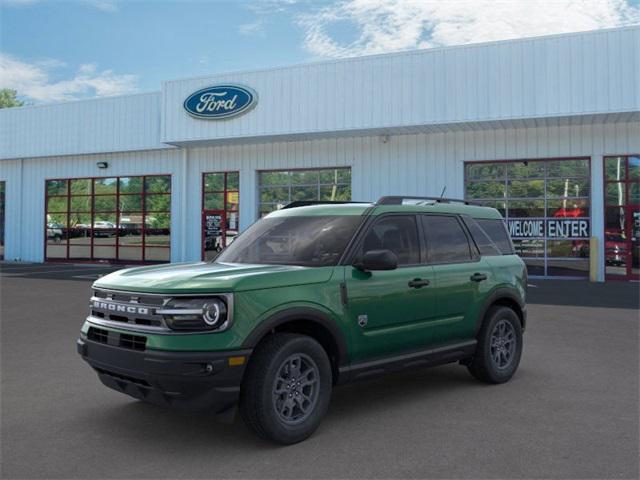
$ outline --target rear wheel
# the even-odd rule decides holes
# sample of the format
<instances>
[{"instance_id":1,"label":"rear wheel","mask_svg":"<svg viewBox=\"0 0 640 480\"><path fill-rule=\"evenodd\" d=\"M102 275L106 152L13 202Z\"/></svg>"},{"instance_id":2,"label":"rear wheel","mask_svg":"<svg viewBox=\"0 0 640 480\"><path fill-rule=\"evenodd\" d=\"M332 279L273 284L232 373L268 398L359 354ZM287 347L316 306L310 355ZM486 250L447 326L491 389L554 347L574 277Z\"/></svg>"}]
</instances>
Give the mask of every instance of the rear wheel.
<instances>
[{"instance_id":1,"label":"rear wheel","mask_svg":"<svg viewBox=\"0 0 640 480\"><path fill-rule=\"evenodd\" d=\"M260 436L282 444L291 444L299 442L307 438L316 430L328 408L332 387L332 372L329 359L323 347L311 337L289 333L282 333L271 336L258 345L252 357L243 381L240 399L240 413L247 426Z\"/></svg>"},{"instance_id":2,"label":"rear wheel","mask_svg":"<svg viewBox=\"0 0 640 480\"><path fill-rule=\"evenodd\" d=\"M523 347L521 323L518 316L511 308L500 306L489 308L479 334L476 353L468 367L471 374L478 379L485 382L497 384L506 382L513 376L519 365Z\"/></svg>"}]
</instances>

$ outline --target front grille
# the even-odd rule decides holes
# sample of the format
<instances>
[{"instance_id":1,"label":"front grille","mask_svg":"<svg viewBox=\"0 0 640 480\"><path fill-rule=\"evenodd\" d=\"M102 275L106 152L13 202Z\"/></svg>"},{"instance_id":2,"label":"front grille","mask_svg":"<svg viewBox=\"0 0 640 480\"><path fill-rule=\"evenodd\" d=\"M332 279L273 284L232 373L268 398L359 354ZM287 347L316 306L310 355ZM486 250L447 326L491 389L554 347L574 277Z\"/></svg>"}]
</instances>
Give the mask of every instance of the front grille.
<instances>
[{"instance_id":1,"label":"front grille","mask_svg":"<svg viewBox=\"0 0 640 480\"><path fill-rule=\"evenodd\" d=\"M144 351L146 347L146 337L134 335L124 334L120 334L119 347L126 348L136 350Z\"/></svg>"},{"instance_id":2,"label":"front grille","mask_svg":"<svg viewBox=\"0 0 640 480\"><path fill-rule=\"evenodd\" d=\"M106 330L93 327L90 327L88 331L87 337L88 339L96 342L101 343L107 344L108 340L109 332Z\"/></svg>"},{"instance_id":3,"label":"front grille","mask_svg":"<svg viewBox=\"0 0 640 480\"><path fill-rule=\"evenodd\" d=\"M169 299L165 297L131 293L123 293L95 289L90 304L90 313L93 317L133 326L142 326L146 328L154 328L160 330L168 330L162 315L156 314L156 310L161 309Z\"/></svg>"},{"instance_id":4,"label":"front grille","mask_svg":"<svg viewBox=\"0 0 640 480\"><path fill-rule=\"evenodd\" d=\"M143 351L146 349L146 337L137 335L124 334L94 327L90 327L87 334L88 340L132 350Z\"/></svg>"}]
</instances>

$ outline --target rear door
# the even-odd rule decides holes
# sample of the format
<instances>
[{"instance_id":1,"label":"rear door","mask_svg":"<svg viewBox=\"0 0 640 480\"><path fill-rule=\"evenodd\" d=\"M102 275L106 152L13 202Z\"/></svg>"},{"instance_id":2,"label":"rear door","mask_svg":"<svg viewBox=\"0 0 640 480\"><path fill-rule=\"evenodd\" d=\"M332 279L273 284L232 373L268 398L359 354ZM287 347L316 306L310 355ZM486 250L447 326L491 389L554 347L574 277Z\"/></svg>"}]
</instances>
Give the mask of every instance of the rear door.
<instances>
[{"instance_id":1,"label":"rear door","mask_svg":"<svg viewBox=\"0 0 640 480\"><path fill-rule=\"evenodd\" d=\"M440 343L447 343L472 338L475 334L477 308L489 287L491 280L492 272L488 263L480 257L478 251L461 219L455 215L421 215L421 223L424 240L426 244L428 262L433 267L435 276L434 290L436 295L436 317L438 328L435 332Z\"/></svg>"}]
</instances>

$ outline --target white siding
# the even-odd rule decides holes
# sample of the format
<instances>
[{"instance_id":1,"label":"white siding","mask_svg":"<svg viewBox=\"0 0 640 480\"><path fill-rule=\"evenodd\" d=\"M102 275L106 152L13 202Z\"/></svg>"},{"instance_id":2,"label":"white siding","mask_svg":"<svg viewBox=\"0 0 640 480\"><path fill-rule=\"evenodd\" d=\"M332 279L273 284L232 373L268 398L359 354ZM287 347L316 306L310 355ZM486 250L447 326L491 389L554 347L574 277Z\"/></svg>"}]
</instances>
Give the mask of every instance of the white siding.
<instances>
[{"instance_id":1,"label":"white siding","mask_svg":"<svg viewBox=\"0 0 640 480\"><path fill-rule=\"evenodd\" d=\"M160 92L81 101L0 110L0 159L13 158L141 150L164 148L159 139L160 127Z\"/></svg>"},{"instance_id":2,"label":"white siding","mask_svg":"<svg viewBox=\"0 0 640 480\"><path fill-rule=\"evenodd\" d=\"M342 60L268 70L225 74L167 82L163 85L161 141L181 145L191 142L265 137L265 141L280 136L308 136L332 132L369 131L406 129L434 125L448 125L570 117L582 115L605 115L609 113L637 113L640 109L640 26L620 29L427 50ZM187 96L200 88L223 82L245 84L258 91L259 99L256 108L246 115L223 121L198 120L188 116L181 105Z\"/></svg>"},{"instance_id":3,"label":"white siding","mask_svg":"<svg viewBox=\"0 0 640 480\"><path fill-rule=\"evenodd\" d=\"M414 195L439 195L445 185L447 196L460 197L464 195L464 161L587 156L595 158L592 168L594 182L592 186L593 234L603 237L601 156L609 154L640 153L640 123L620 123L608 125L542 127L390 136L386 144L377 136L200 148L189 149L187 154L189 195L186 201L186 233L185 259L196 259L200 256L201 172L237 170L241 171L240 212L242 229L255 221L257 214L257 170L315 167L348 166L352 167L352 195L355 200L375 200L381 196L397 194Z\"/></svg>"},{"instance_id":4,"label":"white siding","mask_svg":"<svg viewBox=\"0 0 640 480\"><path fill-rule=\"evenodd\" d=\"M42 262L44 253L44 226L45 180L59 178L94 177L104 177L124 175L165 174L172 174L172 212L180 212L181 207L180 203L185 194L180 179L182 177L180 159L182 154L177 150L159 150L153 151L96 155L89 156L53 157L0 162L0 180L6 180L6 233L5 260L19 259L26 261ZM180 222L181 215L172 214L172 261L177 261L181 258L180 251L184 229ZM100 161L106 161L109 165L108 170L98 169L95 163Z\"/></svg>"},{"instance_id":5,"label":"white siding","mask_svg":"<svg viewBox=\"0 0 640 480\"><path fill-rule=\"evenodd\" d=\"M163 150L84 156L56 157L0 162L0 180L6 180L6 239L5 258L39 262L43 260L44 222L44 188L46 179L72 177L154 174L172 174L172 261L195 260L200 256L201 172L237 170L241 171L240 213L243 230L257 218L257 170L314 167L348 166L352 168L353 199L374 200L383 195L439 195L446 184L448 197L463 197L463 166L465 161L583 156L594 158L592 169L594 182L592 186L593 234L603 237L602 214L601 155L640 153L640 122L577 126L539 127L390 136L386 144L380 136L329 139L169 150ZM108 170L99 170L95 164L99 161L109 162Z\"/></svg>"}]
</instances>

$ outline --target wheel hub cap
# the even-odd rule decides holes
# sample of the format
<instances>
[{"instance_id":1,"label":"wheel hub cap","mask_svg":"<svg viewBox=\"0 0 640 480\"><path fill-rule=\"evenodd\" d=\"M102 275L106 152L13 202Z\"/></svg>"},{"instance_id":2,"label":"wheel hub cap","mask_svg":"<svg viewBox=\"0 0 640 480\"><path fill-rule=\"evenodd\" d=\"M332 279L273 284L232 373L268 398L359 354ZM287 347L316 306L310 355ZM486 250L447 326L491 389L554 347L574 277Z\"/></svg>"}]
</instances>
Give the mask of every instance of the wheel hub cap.
<instances>
[{"instance_id":1,"label":"wheel hub cap","mask_svg":"<svg viewBox=\"0 0 640 480\"><path fill-rule=\"evenodd\" d=\"M306 420L314 410L318 400L320 383L319 370L312 358L305 354L293 354L283 361L279 369L273 384L272 395L274 409L282 422L291 425L296 425Z\"/></svg>"},{"instance_id":2,"label":"wheel hub cap","mask_svg":"<svg viewBox=\"0 0 640 480\"><path fill-rule=\"evenodd\" d=\"M511 323L503 319L496 323L491 334L491 357L494 364L498 369L504 369L509 367L513 361L516 345L516 341L515 330Z\"/></svg>"}]
</instances>

